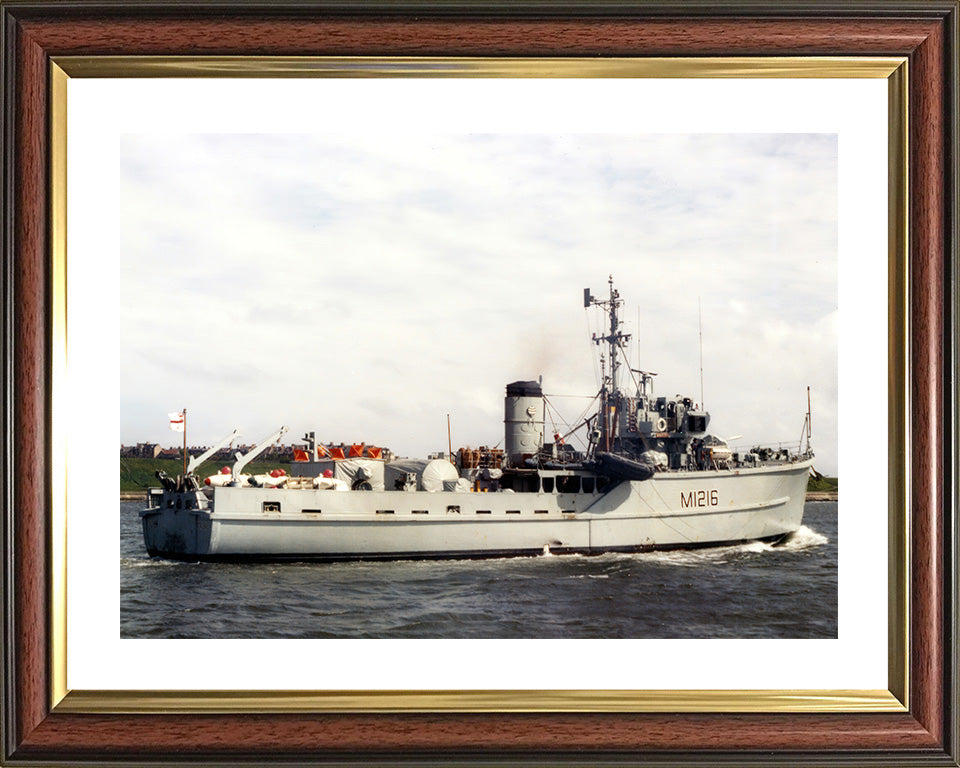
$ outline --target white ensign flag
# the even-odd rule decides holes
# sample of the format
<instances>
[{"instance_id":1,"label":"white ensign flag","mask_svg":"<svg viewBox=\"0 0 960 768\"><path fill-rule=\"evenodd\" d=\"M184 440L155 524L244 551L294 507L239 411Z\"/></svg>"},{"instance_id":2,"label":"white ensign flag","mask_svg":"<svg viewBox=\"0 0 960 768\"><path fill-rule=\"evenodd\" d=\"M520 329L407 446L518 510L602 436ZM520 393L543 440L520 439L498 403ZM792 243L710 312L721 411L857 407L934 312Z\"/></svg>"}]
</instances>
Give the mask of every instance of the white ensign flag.
<instances>
[{"instance_id":1,"label":"white ensign flag","mask_svg":"<svg viewBox=\"0 0 960 768\"><path fill-rule=\"evenodd\" d=\"M170 429L176 432L184 432L185 427L184 422L184 413L168 413L170 421Z\"/></svg>"}]
</instances>

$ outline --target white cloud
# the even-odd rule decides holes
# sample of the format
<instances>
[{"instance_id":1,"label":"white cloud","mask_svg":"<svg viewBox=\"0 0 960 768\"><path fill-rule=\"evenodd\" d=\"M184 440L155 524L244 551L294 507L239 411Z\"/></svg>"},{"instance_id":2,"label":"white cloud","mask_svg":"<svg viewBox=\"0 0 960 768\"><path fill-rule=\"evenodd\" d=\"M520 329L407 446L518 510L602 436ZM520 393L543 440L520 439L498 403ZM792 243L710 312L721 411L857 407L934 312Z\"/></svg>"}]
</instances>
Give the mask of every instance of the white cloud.
<instances>
[{"instance_id":1,"label":"white cloud","mask_svg":"<svg viewBox=\"0 0 960 768\"><path fill-rule=\"evenodd\" d=\"M834 135L370 135L127 136L99 166L108 179L98 257L118 266L122 367L121 440L170 442L164 414L185 404L193 415L191 443L208 443L238 426L253 440L287 422L294 436L313 429L324 440L381 443L403 454L423 454L446 446L446 414L451 413L455 444L495 444L501 440L503 385L543 374L547 393L592 395L597 385L580 295L587 285L600 294L611 271L625 301L627 331L635 331L639 306L641 367L658 371L657 392L699 394L698 297L703 307L704 391L717 434L743 434L746 440L798 440L808 384L813 387L815 439L822 469L835 471L837 371L837 143ZM555 399L571 421L586 401Z\"/></svg>"}]
</instances>

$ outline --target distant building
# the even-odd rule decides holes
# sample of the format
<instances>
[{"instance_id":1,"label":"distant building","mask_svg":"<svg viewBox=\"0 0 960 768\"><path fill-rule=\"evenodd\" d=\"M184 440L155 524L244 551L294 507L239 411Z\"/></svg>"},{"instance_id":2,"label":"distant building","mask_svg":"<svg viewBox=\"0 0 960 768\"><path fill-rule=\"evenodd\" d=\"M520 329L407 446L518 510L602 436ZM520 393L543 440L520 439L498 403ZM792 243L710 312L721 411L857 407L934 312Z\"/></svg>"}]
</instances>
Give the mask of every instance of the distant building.
<instances>
[{"instance_id":1,"label":"distant building","mask_svg":"<svg viewBox=\"0 0 960 768\"><path fill-rule=\"evenodd\" d=\"M133 446L125 446L121 445L120 456L124 458L156 458L159 454L161 450L160 446L155 443L138 443Z\"/></svg>"}]
</instances>

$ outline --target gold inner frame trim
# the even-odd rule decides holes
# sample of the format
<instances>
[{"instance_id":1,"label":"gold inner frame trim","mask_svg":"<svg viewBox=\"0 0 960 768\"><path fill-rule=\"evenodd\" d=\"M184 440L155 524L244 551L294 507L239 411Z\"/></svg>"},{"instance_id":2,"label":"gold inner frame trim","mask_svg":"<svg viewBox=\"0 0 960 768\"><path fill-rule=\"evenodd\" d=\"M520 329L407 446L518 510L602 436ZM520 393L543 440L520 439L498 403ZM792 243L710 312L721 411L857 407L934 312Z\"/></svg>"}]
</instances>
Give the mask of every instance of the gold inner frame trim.
<instances>
[{"instance_id":1,"label":"gold inner frame trim","mask_svg":"<svg viewBox=\"0 0 960 768\"><path fill-rule=\"evenodd\" d=\"M114 713L241 713L245 712L304 713L360 712L377 713L420 712L532 712L548 713L571 712L708 712L731 713L762 712L836 712L840 701L844 711L869 712L906 711L890 692L878 690L750 690L563 690L413 691L373 690L363 691L74 691L57 707L57 712Z\"/></svg>"},{"instance_id":2,"label":"gold inner frame trim","mask_svg":"<svg viewBox=\"0 0 960 768\"><path fill-rule=\"evenodd\" d=\"M156 56L61 56L53 59L70 77L148 78L152 77L201 78L230 77L327 77L360 78L368 77L489 78L516 77L537 78L888 78L906 61L901 57L807 57L581 58L333 57L286 56L270 57L217 56L204 57Z\"/></svg>"},{"instance_id":3,"label":"gold inner frame trim","mask_svg":"<svg viewBox=\"0 0 960 768\"><path fill-rule=\"evenodd\" d=\"M499 59L412 57L202 57L82 56L52 58L49 82L50 120L51 356L51 488L51 707L58 712L82 713L403 712L907 712L909 684L909 519L906 504L909 477L905 461L908 431L907 346L908 229L907 168L907 59L898 57L614 58ZM871 78L888 80L889 406L889 483L888 690L703 690L221 691L68 690L67 681L67 469L63 395L67 368L67 214L67 85L70 78L358 77L695 78Z\"/></svg>"},{"instance_id":4,"label":"gold inner frame trim","mask_svg":"<svg viewBox=\"0 0 960 768\"><path fill-rule=\"evenodd\" d=\"M48 86L51 106L50 147L51 327L51 476L50 545L51 563L50 580L51 596L49 617L52 634L50 646L51 664L51 696L54 703L67 695L67 623L66 619L67 583L66 561L67 555L67 438L64 420L66 411L65 382L67 371L67 329L66 318L67 286L66 233L67 217L67 91L68 77L62 69L54 64L51 68Z\"/></svg>"},{"instance_id":5,"label":"gold inner frame trim","mask_svg":"<svg viewBox=\"0 0 960 768\"><path fill-rule=\"evenodd\" d=\"M909 632L911 516L909 506L909 463L911 434L907 367L909 340L909 287L910 283L909 236L909 173L907 145L908 139L909 65L906 61L888 79L888 442L888 580L888 683L890 691L909 708Z\"/></svg>"}]
</instances>

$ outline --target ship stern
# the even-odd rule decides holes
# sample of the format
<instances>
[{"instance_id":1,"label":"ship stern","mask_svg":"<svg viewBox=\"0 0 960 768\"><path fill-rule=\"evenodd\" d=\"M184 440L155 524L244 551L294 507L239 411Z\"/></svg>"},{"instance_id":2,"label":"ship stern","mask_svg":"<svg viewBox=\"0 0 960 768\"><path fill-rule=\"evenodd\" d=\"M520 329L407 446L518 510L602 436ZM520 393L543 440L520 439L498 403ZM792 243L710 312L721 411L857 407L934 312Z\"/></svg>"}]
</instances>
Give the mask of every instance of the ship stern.
<instances>
[{"instance_id":1,"label":"ship stern","mask_svg":"<svg viewBox=\"0 0 960 768\"><path fill-rule=\"evenodd\" d=\"M148 506L140 514L145 549L150 556L184 560L195 560L209 552L211 533L210 513L206 508L206 500L200 492L168 492L161 489L150 489L148 493Z\"/></svg>"}]
</instances>

